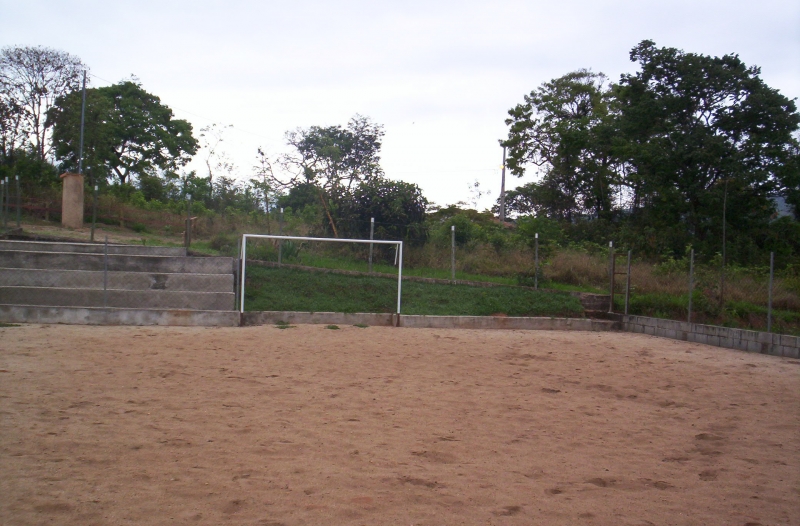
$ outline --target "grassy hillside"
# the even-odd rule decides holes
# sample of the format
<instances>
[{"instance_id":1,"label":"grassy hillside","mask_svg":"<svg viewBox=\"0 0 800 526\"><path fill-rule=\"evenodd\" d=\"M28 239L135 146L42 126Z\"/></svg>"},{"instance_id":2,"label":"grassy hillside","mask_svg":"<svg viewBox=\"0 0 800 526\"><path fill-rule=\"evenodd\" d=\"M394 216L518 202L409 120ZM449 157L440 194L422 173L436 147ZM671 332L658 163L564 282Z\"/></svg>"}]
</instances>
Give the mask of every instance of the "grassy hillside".
<instances>
[{"instance_id":1,"label":"grassy hillside","mask_svg":"<svg viewBox=\"0 0 800 526\"><path fill-rule=\"evenodd\" d=\"M319 312L396 312L397 282L389 278L340 275L296 270L252 266L248 268L245 307L247 311L278 310ZM565 294L534 291L511 287L498 287L484 288L459 285L432 284L407 281L403 283L402 314L454 315L562 316L579 317L583 315L583 310L577 298Z\"/></svg>"}]
</instances>

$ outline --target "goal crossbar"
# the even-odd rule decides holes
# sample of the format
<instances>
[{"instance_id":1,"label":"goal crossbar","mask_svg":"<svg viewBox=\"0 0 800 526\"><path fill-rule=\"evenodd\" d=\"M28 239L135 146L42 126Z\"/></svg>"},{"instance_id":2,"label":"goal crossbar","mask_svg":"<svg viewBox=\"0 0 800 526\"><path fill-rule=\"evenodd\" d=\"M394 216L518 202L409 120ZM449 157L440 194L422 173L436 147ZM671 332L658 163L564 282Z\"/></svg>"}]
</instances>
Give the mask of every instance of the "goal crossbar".
<instances>
[{"instance_id":1,"label":"goal crossbar","mask_svg":"<svg viewBox=\"0 0 800 526\"><path fill-rule=\"evenodd\" d=\"M399 316L401 309L402 275L403 253L403 241L379 240L350 239L332 238L321 238L298 236L270 235L256 234L243 234L241 246L241 264L240 287L240 312L244 314L245 271L246 273L246 243L248 238L269 239L274 239L283 241L290 240L306 241L329 242L341 242L365 244L373 244L396 245L398 248L398 272L397 295L397 313Z\"/></svg>"}]
</instances>

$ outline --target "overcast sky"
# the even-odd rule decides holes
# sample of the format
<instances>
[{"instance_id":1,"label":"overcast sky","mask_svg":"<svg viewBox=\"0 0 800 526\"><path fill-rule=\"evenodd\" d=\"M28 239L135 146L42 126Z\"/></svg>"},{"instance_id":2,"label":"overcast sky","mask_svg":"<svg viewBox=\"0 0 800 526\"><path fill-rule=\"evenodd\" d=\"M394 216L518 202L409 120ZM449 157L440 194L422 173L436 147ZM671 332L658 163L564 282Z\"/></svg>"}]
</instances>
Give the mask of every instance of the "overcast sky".
<instances>
[{"instance_id":1,"label":"overcast sky","mask_svg":"<svg viewBox=\"0 0 800 526\"><path fill-rule=\"evenodd\" d=\"M505 113L539 84L582 67L602 72L614 80L636 69L627 54L641 39L706 55L738 54L747 65L761 66L763 80L790 98L800 97L800 2L796 0L590 1L586 0L532 1L415 1L202 1L137 1L0 0L0 47L44 45L78 55L91 69L93 86L107 85L136 74L146 90L159 96L178 116L191 121L196 131L212 123L233 125L222 144L243 178L249 177L259 145L274 155L285 149L283 132L297 127L343 125L357 112L385 126L382 163L388 177L418 183L431 201L443 205L474 198L469 188L476 179L491 195L480 198L479 208L489 207L499 194L502 151L497 141L506 135ZM506 182L510 188L534 179L531 175Z\"/></svg>"}]
</instances>

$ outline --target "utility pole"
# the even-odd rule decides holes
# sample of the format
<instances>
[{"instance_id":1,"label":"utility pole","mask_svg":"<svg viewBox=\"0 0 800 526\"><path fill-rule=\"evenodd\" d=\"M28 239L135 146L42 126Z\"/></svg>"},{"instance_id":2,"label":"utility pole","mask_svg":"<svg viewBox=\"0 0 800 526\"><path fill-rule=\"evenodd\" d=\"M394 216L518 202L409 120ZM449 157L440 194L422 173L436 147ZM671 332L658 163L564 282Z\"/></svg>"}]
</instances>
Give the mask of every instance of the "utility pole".
<instances>
[{"instance_id":1,"label":"utility pole","mask_svg":"<svg viewBox=\"0 0 800 526\"><path fill-rule=\"evenodd\" d=\"M723 206L722 227L722 260L720 282L720 296L719 303L721 309L724 308L725 294L726 266L726 220L728 186L728 180L727 177L725 181Z\"/></svg>"},{"instance_id":2,"label":"utility pole","mask_svg":"<svg viewBox=\"0 0 800 526\"><path fill-rule=\"evenodd\" d=\"M84 130L85 111L86 99L86 69L83 73L82 94L82 99L81 116L80 127L79 158L78 173L82 175L83 161Z\"/></svg>"},{"instance_id":3,"label":"utility pole","mask_svg":"<svg viewBox=\"0 0 800 526\"><path fill-rule=\"evenodd\" d=\"M502 173L501 180L500 203L500 211L499 216L501 222L505 222L505 185L506 163L506 146L503 146L503 156Z\"/></svg>"}]
</instances>

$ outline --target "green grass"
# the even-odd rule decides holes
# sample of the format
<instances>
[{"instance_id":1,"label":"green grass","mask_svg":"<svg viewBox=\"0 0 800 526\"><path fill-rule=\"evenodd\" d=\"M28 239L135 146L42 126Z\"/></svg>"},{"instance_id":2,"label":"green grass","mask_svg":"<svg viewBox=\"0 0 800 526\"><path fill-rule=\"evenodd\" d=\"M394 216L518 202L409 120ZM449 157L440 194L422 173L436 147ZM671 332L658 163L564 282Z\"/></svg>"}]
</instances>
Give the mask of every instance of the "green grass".
<instances>
[{"instance_id":1,"label":"green grass","mask_svg":"<svg viewBox=\"0 0 800 526\"><path fill-rule=\"evenodd\" d=\"M21 326L18 324L0 322L0 328L17 327Z\"/></svg>"},{"instance_id":2,"label":"green grass","mask_svg":"<svg viewBox=\"0 0 800 526\"><path fill-rule=\"evenodd\" d=\"M539 288L568 292L583 292L597 294L608 294L608 290L587 285L578 285L558 283L551 281L546 281L542 282L539 282Z\"/></svg>"},{"instance_id":3,"label":"green grass","mask_svg":"<svg viewBox=\"0 0 800 526\"><path fill-rule=\"evenodd\" d=\"M283 257L283 262L292 265L299 265L320 268L362 272L369 272L368 260L356 259L315 254L307 251L301 251L296 258ZM500 276L457 271L455 276L457 280L494 283L503 285L516 286L518 282L516 276ZM429 267L412 267L404 266L403 275L408 276L451 280L451 269L440 269ZM570 292L585 292L603 294L608 292L595 287L557 283L549 281L540 281L539 288ZM212 248L209 241L193 241L191 251L211 255L218 255L222 253ZM396 266L383 263L373 262L373 272L378 273L396 275L398 271ZM268 260L277 262L277 252L270 250ZM252 247L248 251L248 260L251 255Z\"/></svg>"},{"instance_id":4,"label":"green grass","mask_svg":"<svg viewBox=\"0 0 800 526\"><path fill-rule=\"evenodd\" d=\"M329 274L291 269L252 266L248 268L248 279L245 297L245 309L249 311L264 311L275 310L315 312L373 312L377 313L396 312L397 281L390 278ZM434 284L403 281L402 313L436 315L486 315L504 314L510 316L583 316L583 310L578 299L565 294L551 293L508 287L475 287L464 285Z\"/></svg>"},{"instance_id":5,"label":"green grass","mask_svg":"<svg viewBox=\"0 0 800 526\"><path fill-rule=\"evenodd\" d=\"M367 261L349 259L318 255L302 252L296 260L285 262L287 263L324 268L354 271L369 272L369 266ZM413 268L409 267L403 267L403 276L410 276L443 279L447 280L451 279L451 271L447 269L437 269L426 267ZM456 280L479 281L510 285L516 285L516 279L511 277L482 275L456 271ZM383 263L373 263L373 272L397 275L397 267Z\"/></svg>"}]
</instances>

